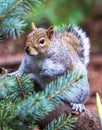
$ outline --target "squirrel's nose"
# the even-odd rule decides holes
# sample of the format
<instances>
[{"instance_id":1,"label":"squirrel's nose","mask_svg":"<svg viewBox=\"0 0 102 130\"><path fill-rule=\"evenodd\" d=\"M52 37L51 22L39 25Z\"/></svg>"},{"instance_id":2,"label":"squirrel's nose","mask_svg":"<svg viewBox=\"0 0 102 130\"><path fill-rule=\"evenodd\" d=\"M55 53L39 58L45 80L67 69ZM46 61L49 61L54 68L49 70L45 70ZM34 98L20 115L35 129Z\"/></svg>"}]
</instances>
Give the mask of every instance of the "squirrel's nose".
<instances>
[{"instance_id":1,"label":"squirrel's nose","mask_svg":"<svg viewBox=\"0 0 102 130\"><path fill-rule=\"evenodd\" d=\"M31 47L27 46L25 48L26 53L30 54L28 53L30 53L30 48Z\"/></svg>"}]
</instances>

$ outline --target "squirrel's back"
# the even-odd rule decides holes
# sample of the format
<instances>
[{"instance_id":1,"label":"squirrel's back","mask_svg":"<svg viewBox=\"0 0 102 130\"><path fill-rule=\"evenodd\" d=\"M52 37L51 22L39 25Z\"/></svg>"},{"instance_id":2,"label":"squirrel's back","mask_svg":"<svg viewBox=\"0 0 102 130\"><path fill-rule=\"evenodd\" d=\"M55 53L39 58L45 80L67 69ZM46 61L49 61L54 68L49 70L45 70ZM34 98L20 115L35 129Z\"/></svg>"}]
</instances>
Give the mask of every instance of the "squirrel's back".
<instances>
[{"instance_id":1,"label":"squirrel's back","mask_svg":"<svg viewBox=\"0 0 102 130\"><path fill-rule=\"evenodd\" d=\"M89 58L90 49L90 45L89 38L87 37L85 32L80 28L78 26L72 25L66 26L68 25L65 25L61 28L55 28L55 37L61 40L61 38L63 42L64 40L63 44L64 42L69 48L70 51L72 49L70 48L71 46L73 50L74 49L76 53L77 53L80 58L80 59L85 66L87 66L87 65L89 62L90 56Z\"/></svg>"}]
</instances>

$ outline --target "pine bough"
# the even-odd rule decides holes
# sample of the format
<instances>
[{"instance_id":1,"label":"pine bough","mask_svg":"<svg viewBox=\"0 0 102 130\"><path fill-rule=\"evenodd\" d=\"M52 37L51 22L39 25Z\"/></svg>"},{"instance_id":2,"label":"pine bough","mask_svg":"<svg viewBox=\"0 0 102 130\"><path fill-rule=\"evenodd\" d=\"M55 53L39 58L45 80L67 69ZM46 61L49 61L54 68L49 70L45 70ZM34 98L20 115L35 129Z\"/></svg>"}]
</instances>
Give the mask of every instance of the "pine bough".
<instances>
[{"instance_id":1,"label":"pine bough","mask_svg":"<svg viewBox=\"0 0 102 130\"><path fill-rule=\"evenodd\" d=\"M79 73L72 71L74 72L69 72L62 76L57 78L56 80L50 83L46 86L45 90L42 91L37 93L34 91L34 87L32 82L27 76L17 77L19 76L7 77L0 77L0 126L2 130L6 130L7 127L8 129L9 130L32 130L37 127L37 121L43 120L49 113L55 109L55 107L62 103L63 103L63 98L64 98L68 95L63 94L65 90L69 87L72 87L73 85L77 87L78 84L83 81L84 74L77 74ZM58 120L54 120L44 129L47 130L73 130L74 128L75 119L74 119L70 116L62 115Z\"/></svg>"}]
</instances>

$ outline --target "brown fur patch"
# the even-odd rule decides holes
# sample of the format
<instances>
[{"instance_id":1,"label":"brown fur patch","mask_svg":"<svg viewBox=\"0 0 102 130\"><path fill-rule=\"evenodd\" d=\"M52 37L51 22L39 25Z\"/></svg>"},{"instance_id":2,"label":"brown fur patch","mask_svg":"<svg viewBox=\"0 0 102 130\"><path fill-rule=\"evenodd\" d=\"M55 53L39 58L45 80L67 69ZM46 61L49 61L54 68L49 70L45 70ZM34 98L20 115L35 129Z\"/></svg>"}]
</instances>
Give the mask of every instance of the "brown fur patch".
<instances>
[{"instance_id":1,"label":"brown fur patch","mask_svg":"<svg viewBox=\"0 0 102 130\"><path fill-rule=\"evenodd\" d=\"M31 54L32 52L32 51L36 51L40 54L41 54L45 55L47 50L48 49L50 44L50 40L47 35L47 30L46 29L38 28L39 29L35 28L34 31L33 31L28 35L26 43L26 46L29 46L31 49ZM44 44L39 43L39 41L42 37L44 40Z\"/></svg>"},{"instance_id":2,"label":"brown fur patch","mask_svg":"<svg viewBox=\"0 0 102 130\"><path fill-rule=\"evenodd\" d=\"M72 34L73 33L68 32L64 31L66 32L59 33L56 35L56 39L57 38L62 41L63 44L67 46L68 49L72 54L75 50L76 51L80 58L81 56L82 58L82 46L81 48L80 43L77 37Z\"/></svg>"}]
</instances>

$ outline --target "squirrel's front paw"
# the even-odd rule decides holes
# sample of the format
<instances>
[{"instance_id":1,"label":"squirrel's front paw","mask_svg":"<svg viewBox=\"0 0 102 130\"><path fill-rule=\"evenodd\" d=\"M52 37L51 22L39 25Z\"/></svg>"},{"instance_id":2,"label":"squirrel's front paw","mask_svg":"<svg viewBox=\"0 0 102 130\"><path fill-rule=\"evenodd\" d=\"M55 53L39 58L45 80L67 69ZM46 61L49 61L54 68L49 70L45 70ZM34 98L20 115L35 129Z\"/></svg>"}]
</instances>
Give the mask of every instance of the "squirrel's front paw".
<instances>
[{"instance_id":1,"label":"squirrel's front paw","mask_svg":"<svg viewBox=\"0 0 102 130\"><path fill-rule=\"evenodd\" d=\"M16 74L10 73L8 73L7 76L14 76Z\"/></svg>"},{"instance_id":2,"label":"squirrel's front paw","mask_svg":"<svg viewBox=\"0 0 102 130\"><path fill-rule=\"evenodd\" d=\"M80 112L85 111L85 109L86 109L84 105L82 104L71 103L72 109L73 110Z\"/></svg>"},{"instance_id":3,"label":"squirrel's front paw","mask_svg":"<svg viewBox=\"0 0 102 130\"><path fill-rule=\"evenodd\" d=\"M16 72L8 73L7 77L8 76L14 76L19 75L17 76L22 76L22 73L19 73L19 71L14 71Z\"/></svg>"}]
</instances>

